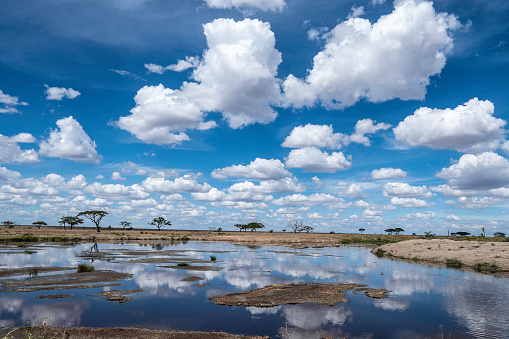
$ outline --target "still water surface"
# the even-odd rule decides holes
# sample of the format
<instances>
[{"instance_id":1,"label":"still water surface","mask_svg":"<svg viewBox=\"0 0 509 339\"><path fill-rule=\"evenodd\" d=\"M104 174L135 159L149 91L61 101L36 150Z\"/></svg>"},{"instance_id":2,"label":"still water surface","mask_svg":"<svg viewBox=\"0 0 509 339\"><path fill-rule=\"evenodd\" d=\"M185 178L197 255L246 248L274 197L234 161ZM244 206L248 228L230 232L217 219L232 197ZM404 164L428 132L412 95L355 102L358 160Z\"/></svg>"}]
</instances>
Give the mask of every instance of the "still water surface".
<instances>
[{"instance_id":1,"label":"still water surface","mask_svg":"<svg viewBox=\"0 0 509 339\"><path fill-rule=\"evenodd\" d=\"M78 244L73 246L39 245L22 249L15 247L2 249L0 255L0 269L8 269L39 266L74 267L83 262L92 263L96 270L112 270L134 275L119 286L84 289L8 293L0 289L0 326L40 325L44 322L54 326L118 327L123 326L157 329L220 331L249 335L267 335L273 338L318 338L322 336L356 338L439 338L443 332L443 338L509 338L509 279L456 270L435 268L374 257L367 248L354 247L293 249L284 247L253 247L215 242L191 242L155 245L123 244L98 244L100 252L111 252L110 256L93 259L81 256L94 244ZM361 283L373 288L383 288L390 291L388 299L372 299L362 294L346 293L350 302L329 306L310 304L286 305L270 308L220 306L208 301L209 297L258 288L277 283L286 284L300 282ZM128 263L129 260L163 257L157 254L167 250L178 250L185 257L210 261L210 256L215 256L217 261L204 264L221 268L217 271L194 271L163 268L161 263ZM144 289L143 293L131 294L132 300L121 304L107 300L96 294L105 290L121 290ZM53 294L72 294L70 299L38 299L34 297ZM204 279L196 282L181 281L188 276L197 276ZM143 255L134 255L129 251L148 251ZM18 279L30 279L26 275Z\"/></svg>"}]
</instances>

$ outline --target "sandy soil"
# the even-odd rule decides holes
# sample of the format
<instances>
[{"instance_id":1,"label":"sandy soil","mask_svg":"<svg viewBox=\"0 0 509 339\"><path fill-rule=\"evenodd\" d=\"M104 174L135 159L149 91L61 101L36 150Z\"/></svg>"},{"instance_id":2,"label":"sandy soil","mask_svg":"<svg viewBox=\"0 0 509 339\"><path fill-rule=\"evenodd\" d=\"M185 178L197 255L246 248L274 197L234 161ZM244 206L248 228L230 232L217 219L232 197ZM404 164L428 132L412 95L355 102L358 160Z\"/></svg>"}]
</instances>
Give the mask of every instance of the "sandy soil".
<instances>
[{"instance_id":1,"label":"sandy soil","mask_svg":"<svg viewBox=\"0 0 509 339\"><path fill-rule=\"evenodd\" d=\"M423 261L433 263L444 264L449 260L454 259L458 260L465 266L472 267L476 264L485 262L499 266L502 271L509 272L509 242L475 241L456 241L445 239L433 239L429 240L421 239L415 239L401 242L383 245L374 249L373 253L380 249L386 251L385 256L390 253L392 257L418 260L417 263Z\"/></svg>"},{"instance_id":2,"label":"sandy soil","mask_svg":"<svg viewBox=\"0 0 509 339\"><path fill-rule=\"evenodd\" d=\"M15 329L9 333L3 333L0 330L0 338L5 339L47 338L91 339L99 338L110 339L139 338L140 339L269 339L269 337L261 336L249 336L229 334L223 332L169 331L153 330L133 328L93 328L77 327L69 329L42 326L34 327L27 326Z\"/></svg>"},{"instance_id":3,"label":"sandy soil","mask_svg":"<svg viewBox=\"0 0 509 339\"><path fill-rule=\"evenodd\" d=\"M287 304L314 303L324 305L334 305L340 302L349 302L345 295L348 290L360 290L364 291L366 295L378 299L383 298L387 298L387 291L379 289L373 291L362 284L339 284L317 283L306 283L304 284L293 284L285 285L277 284L269 285L259 289L209 298L212 301L219 305L238 306L272 307Z\"/></svg>"}]
</instances>

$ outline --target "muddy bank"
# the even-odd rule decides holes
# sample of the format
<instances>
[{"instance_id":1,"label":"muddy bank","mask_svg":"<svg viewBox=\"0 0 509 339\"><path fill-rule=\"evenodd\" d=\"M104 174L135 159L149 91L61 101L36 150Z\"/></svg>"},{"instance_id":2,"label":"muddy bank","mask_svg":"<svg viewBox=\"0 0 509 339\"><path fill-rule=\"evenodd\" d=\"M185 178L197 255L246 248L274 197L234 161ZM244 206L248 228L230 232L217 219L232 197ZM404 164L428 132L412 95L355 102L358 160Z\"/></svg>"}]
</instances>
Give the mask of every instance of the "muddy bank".
<instances>
[{"instance_id":1,"label":"muddy bank","mask_svg":"<svg viewBox=\"0 0 509 339\"><path fill-rule=\"evenodd\" d=\"M171 330L166 331L160 330L153 330L134 328L92 328L78 327L68 329L42 326L34 327L19 327L10 332L6 331L0 331L0 337L7 339L46 338L90 339L100 338L107 339L135 338L144 339L269 339L269 337L263 336L250 336L231 334L220 332L175 331Z\"/></svg>"},{"instance_id":2,"label":"muddy bank","mask_svg":"<svg viewBox=\"0 0 509 339\"><path fill-rule=\"evenodd\" d=\"M212 301L220 305L237 306L272 307L287 304L314 303L322 305L334 305L340 302L349 302L345 295L347 291L353 290L354 293L358 289L365 292L366 295L375 298L387 298L387 291L383 290L374 290L367 288L362 284L339 284L317 283L307 283L305 284L291 284L287 285L277 284L270 285L259 289L209 298Z\"/></svg>"},{"instance_id":3,"label":"muddy bank","mask_svg":"<svg viewBox=\"0 0 509 339\"><path fill-rule=\"evenodd\" d=\"M123 279L132 278L131 274L122 273L106 270L89 272L77 273L58 274L45 276L36 276L26 280L1 280L0 283L5 291L10 292L26 292L48 290L73 289L111 286L111 284L105 285L107 283L117 282Z\"/></svg>"},{"instance_id":4,"label":"muddy bank","mask_svg":"<svg viewBox=\"0 0 509 339\"><path fill-rule=\"evenodd\" d=\"M475 241L456 241L445 239L433 239L429 240L421 239L416 239L390 244L386 244L373 249L373 253L386 257L412 260L417 263L433 263L443 265L454 262L460 267L476 267L477 264L486 263L495 265L502 273L509 272L509 242Z\"/></svg>"}]
</instances>

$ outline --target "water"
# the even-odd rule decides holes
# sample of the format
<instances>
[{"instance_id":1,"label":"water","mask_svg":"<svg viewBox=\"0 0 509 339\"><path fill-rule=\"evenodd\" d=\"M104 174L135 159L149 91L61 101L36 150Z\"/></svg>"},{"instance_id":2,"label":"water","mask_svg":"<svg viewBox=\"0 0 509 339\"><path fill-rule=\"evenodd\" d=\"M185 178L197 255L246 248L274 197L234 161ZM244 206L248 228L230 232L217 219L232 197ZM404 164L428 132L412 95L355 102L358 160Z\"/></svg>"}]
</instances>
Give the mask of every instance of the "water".
<instances>
[{"instance_id":1,"label":"water","mask_svg":"<svg viewBox=\"0 0 509 339\"><path fill-rule=\"evenodd\" d=\"M216 331L250 335L267 335L273 338L319 338L323 336L354 338L442 338L486 338L509 338L509 279L457 270L433 268L374 257L367 248L355 247L294 249L283 247L253 247L215 242L191 242L172 245L168 243L156 246L133 244L98 244L100 250L112 255L93 259L80 256L94 244L80 244L73 246L54 246L40 245L22 249L37 252L30 255L16 247L0 248L0 269L8 269L39 266L60 267L75 267L82 262L92 263L96 270L112 270L134 275L119 286L84 289L58 290L27 292L0 292L0 326L40 325L45 322L53 326L119 327L124 326L157 329ZM253 289L277 283L284 284L312 281L330 283L362 283L371 288L384 288L390 291L388 299L373 299L361 294L346 293L350 302L329 306L312 304L286 305L268 308L220 306L208 301L209 297ZM209 262L193 265L222 267L221 271L189 271L159 267L176 264L146 263L130 263L125 261L147 258L165 257L160 251L174 250L187 258L201 259ZM122 304L109 301L97 294L103 290L143 289L145 292L130 295L133 300ZM53 294L72 294L72 299L38 299L34 297ZM204 279L196 282L181 281L188 276L197 276ZM128 251L150 251L145 255L133 254ZM217 262L210 262L210 255L217 257ZM26 274L15 278L30 279Z\"/></svg>"}]
</instances>

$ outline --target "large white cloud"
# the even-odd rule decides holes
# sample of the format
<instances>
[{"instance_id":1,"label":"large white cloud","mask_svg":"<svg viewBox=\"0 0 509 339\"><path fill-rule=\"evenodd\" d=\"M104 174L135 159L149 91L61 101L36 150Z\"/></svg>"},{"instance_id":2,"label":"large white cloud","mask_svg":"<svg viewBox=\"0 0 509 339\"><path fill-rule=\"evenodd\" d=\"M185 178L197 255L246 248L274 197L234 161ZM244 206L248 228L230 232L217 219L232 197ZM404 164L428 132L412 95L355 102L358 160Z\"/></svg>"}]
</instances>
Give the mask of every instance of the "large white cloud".
<instances>
[{"instance_id":1,"label":"large white cloud","mask_svg":"<svg viewBox=\"0 0 509 339\"><path fill-rule=\"evenodd\" d=\"M388 183L384 185L383 190L383 195L386 197L413 197L422 198L426 199L431 197L432 194L425 185L421 186L412 186L406 183L393 182L395 183Z\"/></svg>"},{"instance_id":2,"label":"large white cloud","mask_svg":"<svg viewBox=\"0 0 509 339\"><path fill-rule=\"evenodd\" d=\"M304 206L308 207L317 206L323 206L330 209L339 209L346 208L350 206L350 204L348 204L341 198L336 197L330 194L320 193L316 193L311 195L295 194L287 196L274 200L273 203L280 206Z\"/></svg>"},{"instance_id":3,"label":"large white cloud","mask_svg":"<svg viewBox=\"0 0 509 339\"><path fill-rule=\"evenodd\" d=\"M289 171L285 169L284 165L280 160L274 159L265 159L257 158L247 166L241 165L235 165L219 169L213 170L211 174L212 177L219 180L224 180L230 177L241 177L262 180L276 180L293 177Z\"/></svg>"},{"instance_id":4,"label":"large white cloud","mask_svg":"<svg viewBox=\"0 0 509 339\"><path fill-rule=\"evenodd\" d=\"M395 197L391 198L391 205L393 205L400 206L406 208L431 208L436 206L436 204L432 202L428 202L424 200L420 199L412 198L406 198Z\"/></svg>"},{"instance_id":5,"label":"large white cloud","mask_svg":"<svg viewBox=\"0 0 509 339\"><path fill-rule=\"evenodd\" d=\"M408 173L400 169L395 169L390 167L388 168L384 168L376 169L371 172L371 177L376 180L383 179L393 179L397 178L406 177L407 174Z\"/></svg>"},{"instance_id":6,"label":"large white cloud","mask_svg":"<svg viewBox=\"0 0 509 339\"><path fill-rule=\"evenodd\" d=\"M207 112L221 112L224 118L232 128L238 128L255 123L268 123L274 120L278 114L269 106L281 102L279 84L276 78L278 66L281 62L281 54L275 48L275 38L269 24L257 20L247 19L237 22L231 19L218 19L203 26L208 48L204 53L203 57L192 74L192 78L196 82L185 82L178 91L160 86L146 86L139 90L135 98L136 105L131 111L131 115L120 118L116 125L148 143L163 144L177 144L190 139L184 131L188 129L206 130L217 126L214 121L203 121Z\"/></svg>"},{"instance_id":7,"label":"large white cloud","mask_svg":"<svg viewBox=\"0 0 509 339\"><path fill-rule=\"evenodd\" d=\"M72 117L72 116L58 120L56 123L59 129L52 130L48 139L40 143L40 149L39 153L45 156L61 158L72 160L78 162L98 164L101 159L96 150L96 144L91 139L78 122Z\"/></svg>"},{"instance_id":8,"label":"large white cloud","mask_svg":"<svg viewBox=\"0 0 509 339\"><path fill-rule=\"evenodd\" d=\"M73 99L81 95L81 93L71 88L55 87L50 87L47 85L44 86L48 89L46 89L46 99L49 100L55 100L60 101L65 97L69 99Z\"/></svg>"},{"instance_id":9,"label":"large white cloud","mask_svg":"<svg viewBox=\"0 0 509 339\"><path fill-rule=\"evenodd\" d=\"M149 193L147 193L143 187L137 184L131 186L127 186L119 184L105 184L105 185L95 182L94 183L85 187L84 191L98 197L106 198L127 199L145 199L149 197Z\"/></svg>"},{"instance_id":10,"label":"large white cloud","mask_svg":"<svg viewBox=\"0 0 509 339\"><path fill-rule=\"evenodd\" d=\"M333 173L339 170L348 170L351 166L351 161L341 152L333 152L330 154L324 151L323 152L314 147L305 147L307 148L296 149L292 150L288 156L285 162L287 168L301 168L309 172L320 172Z\"/></svg>"},{"instance_id":11,"label":"large white cloud","mask_svg":"<svg viewBox=\"0 0 509 339\"><path fill-rule=\"evenodd\" d=\"M31 143L35 142L35 138L31 134L25 133L20 133L20 134L10 137L5 136L0 134L0 163L35 163L39 161L39 158L37 153L34 149L22 150L18 143Z\"/></svg>"},{"instance_id":12,"label":"large white cloud","mask_svg":"<svg viewBox=\"0 0 509 339\"><path fill-rule=\"evenodd\" d=\"M18 172L10 170L4 167L0 167L0 182L8 182L21 178L21 174Z\"/></svg>"},{"instance_id":13,"label":"large white cloud","mask_svg":"<svg viewBox=\"0 0 509 339\"><path fill-rule=\"evenodd\" d=\"M412 115L407 117L393 130L396 140L410 146L422 146L434 149L452 149L464 152L475 153L498 149L504 140L506 121L493 117L494 105L489 101L483 101L475 98L453 109L433 109L425 107L420 108Z\"/></svg>"},{"instance_id":14,"label":"large white cloud","mask_svg":"<svg viewBox=\"0 0 509 339\"><path fill-rule=\"evenodd\" d=\"M442 169L437 175L437 177L444 179L449 186L457 190L483 190L498 189L504 187L509 187L509 161L497 154L492 152L486 152L478 155L468 154L463 155L456 164L454 164L447 168Z\"/></svg>"},{"instance_id":15,"label":"large white cloud","mask_svg":"<svg viewBox=\"0 0 509 339\"><path fill-rule=\"evenodd\" d=\"M4 104L4 107L0 107L0 113L19 113L19 110L14 106L26 106L29 104L25 102L20 102L18 97L9 95L0 90L0 104Z\"/></svg>"},{"instance_id":16,"label":"large white cloud","mask_svg":"<svg viewBox=\"0 0 509 339\"><path fill-rule=\"evenodd\" d=\"M391 126L390 124L382 123L375 124L374 120L367 118L369 119L362 119L357 122L355 127L355 131L350 137L350 142L358 143L362 144L366 146L370 146L371 142L368 137L365 136L365 134L371 134L375 133L380 130L388 130Z\"/></svg>"},{"instance_id":17,"label":"large white cloud","mask_svg":"<svg viewBox=\"0 0 509 339\"><path fill-rule=\"evenodd\" d=\"M150 177L146 179L142 182L142 186L149 192L163 193L168 194L168 193L189 192L208 192L212 187L208 183L200 184L196 181L197 177L201 174L187 174L183 176L176 178L172 181L173 180L167 180L164 178L158 178Z\"/></svg>"},{"instance_id":18,"label":"large white cloud","mask_svg":"<svg viewBox=\"0 0 509 339\"><path fill-rule=\"evenodd\" d=\"M281 12L285 6L285 0L205 0L208 6L212 8L229 9L233 8L238 9L244 11L247 9L258 9L264 11L277 11Z\"/></svg>"},{"instance_id":19,"label":"large white cloud","mask_svg":"<svg viewBox=\"0 0 509 339\"><path fill-rule=\"evenodd\" d=\"M446 64L446 55L454 45L450 33L461 26L454 16L443 13L436 13L432 2L424 1L405 0L396 2L394 11L380 18L376 23L372 24L367 19L353 18L339 24L324 36L326 42L323 50L314 57L313 66L305 80L298 79L292 75L288 76L283 85L287 104L295 107L312 106L317 99L326 107L335 109L350 106L364 98L373 102L378 102L398 98L403 100L424 99L431 76L439 74Z\"/></svg>"},{"instance_id":20,"label":"large white cloud","mask_svg":"<svg viewBox=\"0 0 509 339\"><path fill-rule=\"evenodd\" d=\"M294 148L299 148L312 147L321 148L340 149L343 145L347 145L349 142L349 136L341 133L334 133L333 130L332 125L320 125L308 124L304 126L298 126L293 129L282 144L283 147Z\"/></svg>"}]
</instances>

